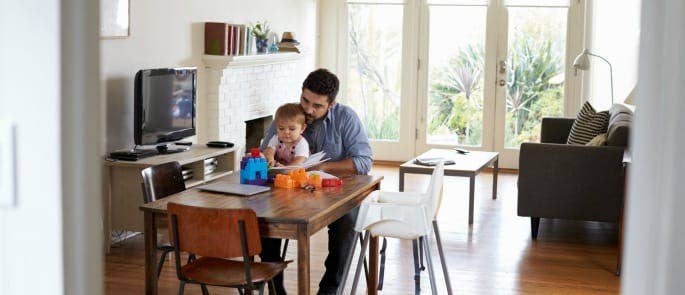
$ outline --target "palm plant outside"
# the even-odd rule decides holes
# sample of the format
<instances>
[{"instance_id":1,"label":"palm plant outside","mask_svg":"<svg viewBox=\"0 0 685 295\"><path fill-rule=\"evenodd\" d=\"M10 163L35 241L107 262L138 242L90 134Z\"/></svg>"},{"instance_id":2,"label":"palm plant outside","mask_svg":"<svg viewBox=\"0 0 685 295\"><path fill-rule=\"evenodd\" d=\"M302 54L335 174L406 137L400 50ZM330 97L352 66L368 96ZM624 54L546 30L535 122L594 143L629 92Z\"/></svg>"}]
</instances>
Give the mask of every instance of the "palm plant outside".
<instances>
[{"instance_id":1,"label":"palm plant outside","mask_svg":"<svg viewBox=\"0 0 685 295\"><path fill-rule=\"evenodd\" d=\"M544 26L528 25L517 31L515 36L509 40L514 43L509 47L509 55L507 63L507 79L505 142L506 147L518 147L523 141L539 141L540 123L543 116L562 116L563 81L554 81L553 77L559 77L563 73L562 52L559 48L559 40L553 38L550 30L545 31ZM479 145L482 134L482 90L483 57L485 53L482 45L462 47L443 67L437 69L433 74L436 78L431 86L429 108L429 132L433 133L445 128L457 135L459 145Z\"/></svg>"}]
</instances>

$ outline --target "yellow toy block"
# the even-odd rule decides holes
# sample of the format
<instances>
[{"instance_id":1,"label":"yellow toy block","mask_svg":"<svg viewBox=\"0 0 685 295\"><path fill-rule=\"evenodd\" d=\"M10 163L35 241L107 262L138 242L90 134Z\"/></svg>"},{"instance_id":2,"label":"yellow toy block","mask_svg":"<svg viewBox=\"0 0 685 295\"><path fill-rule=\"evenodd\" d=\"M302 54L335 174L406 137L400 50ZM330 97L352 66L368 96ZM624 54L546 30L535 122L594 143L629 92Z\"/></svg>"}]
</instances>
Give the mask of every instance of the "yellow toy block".
<instances>
[{"instance_id":1,"label":"yellow toy block","mask_svg":"<svg viewBox=\"0 0 685 295\"><path fill-rule=\"evenodd\" d=\"M316 174L310 174L309 177L307 184L314 187L318 189L322 188L322 179L320 175Z\"/></svg>"}]
</instances>

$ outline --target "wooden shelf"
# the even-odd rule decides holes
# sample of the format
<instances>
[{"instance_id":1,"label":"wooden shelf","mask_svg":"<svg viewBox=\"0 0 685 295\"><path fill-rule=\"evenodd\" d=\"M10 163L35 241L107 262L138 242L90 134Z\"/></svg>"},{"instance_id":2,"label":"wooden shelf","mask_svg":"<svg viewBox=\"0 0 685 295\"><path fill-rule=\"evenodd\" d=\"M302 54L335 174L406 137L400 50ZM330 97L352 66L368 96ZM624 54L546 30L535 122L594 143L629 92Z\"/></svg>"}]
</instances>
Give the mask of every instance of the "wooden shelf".
<instances>
[{"instance_id":1,"label":"wooden shelf","mask_svg":"<svg viewBox=\"0 0 685 295\"><path fill-rule=\"evenodd\" d=\"M143 231L143 216L139 208L143 203L143 196L141 188L142 177L140 172L146 168L152 166L176 161L180 163L184 169L191 170L193 177L185 181L186 188L193 187L232 173L236 166L236 152L234 148L210 148L200 145L195 145L188 151L179 153L160 155L146 158L136 161L103 161L103 165L107 168L109 179L109 193L104 201L105 235L107 246L109 245L109 239L111 230ZM210 159L216 159L216 169L211 173L205 173L205 162Z\"/></svg>"},{"instance_id":2,"label":"wooden shelf","mask_svg":"<svg viewBox=\"0 0 685 295\"><path fill-rule=\"evenodd\" d=\"M302 59L304 55L299 53L291 52L285 52L281 53L264 54L250 55L227 56L215 55L203 55L202 59L205 65L209 68L221 69L229 67L239 67L282 63L296 61Z\"/></svg>"}]
</instances>

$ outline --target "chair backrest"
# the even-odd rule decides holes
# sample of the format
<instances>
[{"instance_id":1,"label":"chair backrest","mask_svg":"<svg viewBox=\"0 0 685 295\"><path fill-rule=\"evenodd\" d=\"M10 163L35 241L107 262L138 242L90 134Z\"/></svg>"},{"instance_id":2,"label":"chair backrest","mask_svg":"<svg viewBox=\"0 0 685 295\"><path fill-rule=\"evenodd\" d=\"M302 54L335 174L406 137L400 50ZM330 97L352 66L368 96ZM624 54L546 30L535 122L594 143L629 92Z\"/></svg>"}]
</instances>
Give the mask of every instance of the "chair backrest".
<instances>
[{"instance_id":1,"label":"chair backrest","mask_svg":"<svg viewBox=\"0 0 685 295\"><path fill-rule=\"evenodd\" d=\"M173 203L169 203L167 208L169 219L169 235L172 241L176 240L174 234L175 228L174 219L177 223L178 239L178 251L193 253L200 256L222 258L243 257L243 249L241 243L241 233L239 221L244 221L244 231L247 244L247 253L249 257L261 253L261 245L257 217L253 210L247 209L221 209L190 206Z\"/></svg>"},{"instance_id":2,"label":"chair backrest","mask_svg":"<svg viewBox=\"0 0 685 295\"><path fill-rule=\"evenodd\" d=\"M177 161L168 163L152 166L142 170L141 174L143 179L142 187L145 204L185 190L186 189L181 170L181 166Z\"/></svg>"},{"instance_id":3,"label":"chair backrest","mask_svg":"<svg viewBox=\"0 0 685 295\"><path fill-rule=\"evenodd\" d=\"M444 165L443 161L439 161L434 168L431 178L429 186L422 202L428 208L427 215L429 217L435 219L436 217L441 203L443 186L444 169Z\"/></svg>"}]
</instances>

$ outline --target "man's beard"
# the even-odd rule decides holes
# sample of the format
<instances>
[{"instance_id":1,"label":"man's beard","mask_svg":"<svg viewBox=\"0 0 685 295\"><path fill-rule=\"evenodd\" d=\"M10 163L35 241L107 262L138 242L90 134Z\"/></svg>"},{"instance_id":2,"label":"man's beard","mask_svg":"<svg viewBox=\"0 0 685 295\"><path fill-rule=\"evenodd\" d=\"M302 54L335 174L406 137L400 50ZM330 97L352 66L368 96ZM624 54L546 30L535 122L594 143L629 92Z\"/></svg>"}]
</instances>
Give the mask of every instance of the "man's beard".
<instances>
[{"instance_id":1,"label":"man's beard","mask_svg":"<svg viewBox=\"0 0 685 295\"><path fill-rule=\"evenodd\" d=\"M309 115L305 115L306 123L308 124L312 124L314 120L314 117Z\"/></svg>"}]
</instances>

